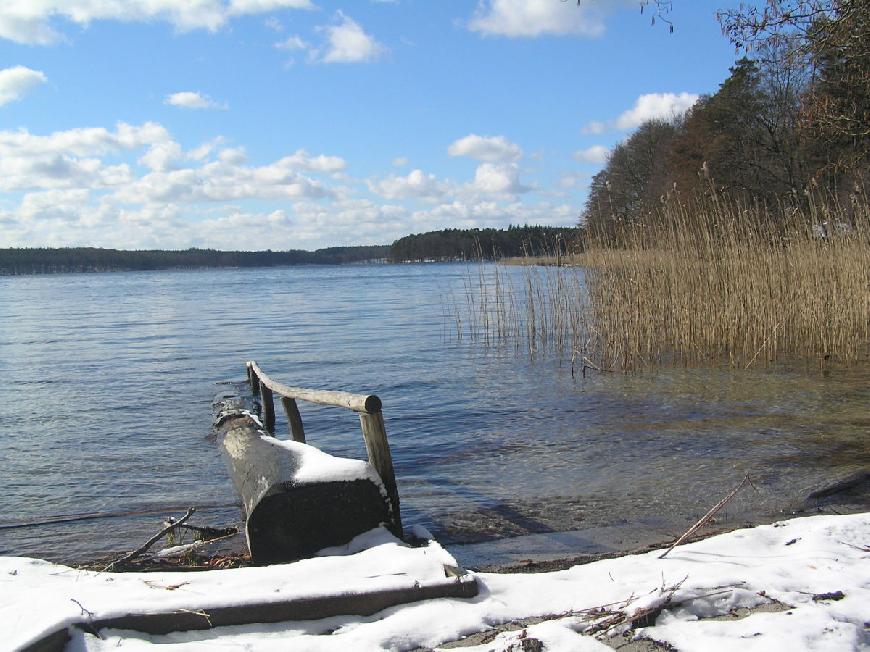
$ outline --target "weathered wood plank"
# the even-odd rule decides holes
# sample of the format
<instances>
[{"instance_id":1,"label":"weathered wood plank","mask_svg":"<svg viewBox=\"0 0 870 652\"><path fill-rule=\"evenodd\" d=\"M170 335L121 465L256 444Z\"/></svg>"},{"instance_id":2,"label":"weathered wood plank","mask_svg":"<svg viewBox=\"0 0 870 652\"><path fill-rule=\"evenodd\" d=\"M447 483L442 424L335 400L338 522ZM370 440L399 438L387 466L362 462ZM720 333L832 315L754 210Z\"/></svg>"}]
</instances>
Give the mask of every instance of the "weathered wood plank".
<instances>
[{"instance_id":1,"label":"weathered wood plank","mask_svg":"<svg viewBox=\"0 0 870 652\"><path fill-rule=\"evenodd\" d=\"M294 399L282 396L281 399L288 422L291 434L294 440L301 443L305 443L305 436L303 422L296 402Z\"/></svg>"},{"instance_id":2,"label":"weathered wood plank","mask_svg":"<svg viewBox=\"0 0 870 652\"><path fill-rule=\"evenodd\" d=\"M248 374L248 378L254 395L259 395L260 391L260 384L258 376L254 368L255 363L251 362L247 362L246 366Z\"/></svg>"},{"instance_id":3,"label":"weathered wood plank","mask_svg":"<svg viewBox=\"0 0 870 652\"><path fill-rule=\"evenodd\" d=\"M387 438L382 411L373 414L365 413L360 413L359 417L369 461L381 478L390 500L393 515L391 531L400 538L404 537L400 513L399 498L390 448Z\"/></svg>"},{"instance_id":4,"label":"weathered wood plank","mask_svg":"<svg viewBox=\"0 0 870 652\"><path fill-rule=\"evenodd\" d=\"M265 385L261 385L260 389L261 395L261 402L263 413L263 424L266 431L274 435L275 427L275 411L273 393L271 389Z\"/></svg>"},{"instance_id":5,"label":"weathered wood plank","mask_svg":"<svg viewBox=\"0 0 870 652\"><path fill-rule=\"evenodd\" d=\"M358 412L374 413L380 411L382 407L381 399L374 395L362 395L339 391L317 390L287 386L272 379L253 361L248 363L255 377L259 378L259 384L268 388L275 393L286 397L320 404L346 408Z\"/></svg>"},{"instance_id":6,"label":"weathered wood plank","mask_svg":"<svg viewBox=\"0 0 870 652\"><path fill-rule=\"evenodd\" d=\"M71 626L90 632L106 629L132 630L153 635L163 635L178 631L205 630L226 626L318 619L342 615L370 616L389 607L425 600L444 598L472 598L478 595L479 587L475 577L467 573L459 577L422 585L365 592L348 592L316 597L253 603L223 607L200 609L191 604L191 609L160 612L131 613L109 618L100 618L90 621L83 619ZM23 652L63 652L69 639L68 629L65 625L25 648Z\"/></svg>"}]
</instances>

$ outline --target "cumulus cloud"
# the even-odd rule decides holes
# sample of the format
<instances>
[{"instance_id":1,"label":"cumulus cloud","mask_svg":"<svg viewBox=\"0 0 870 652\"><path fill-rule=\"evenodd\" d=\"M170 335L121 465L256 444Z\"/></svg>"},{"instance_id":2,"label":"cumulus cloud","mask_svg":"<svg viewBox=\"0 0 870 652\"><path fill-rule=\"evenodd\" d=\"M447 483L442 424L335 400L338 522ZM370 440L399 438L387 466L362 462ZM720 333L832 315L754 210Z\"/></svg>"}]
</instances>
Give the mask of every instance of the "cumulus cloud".
<instances>
[{"instance_id":1,"label":"cumulus cloud","mask_svg":"<svg viewBox=\"0 0 870 652\"><path fill-rule=\"evenodd\" d=\"M320 155L314 156L309 155L307 151L303 149L299 149L291 155L280 159L279 164L290 169L317 172L325 172L329 173L338 172L346 168L346 161L340 157Z\"/></svg>"},{"instance_id":2,"label":"cumulus cloud","mask_svg":"<svg viewBox=\"0 0 870 652\"><path fill-rule=\"evenodd\" d=\"M110 20L130 22L165 21L181 31L200 29L215 31L225 25L232 17L265 13L280 9L308 9L314 7L309 0L201 0L191 1L167 0L75 0L4 0L0 5L0 38L31 45L47 45L63 39L62 34L55 29L54 24L59 18L83 26L98 20Z\"/></svg>"},{"instance_id":3,"label":"cumulus cloud","mask_svg":"<svg viewBox=\"0 0 870 652\"><path fill-rule=\"evenodd\" d=\"M0 70L0 106L19 100L37 86L46 82L48 78L41 72L20 65Z\"/></svg>"},{"instance_id":4,"label":"cumulus cloud","mask_svg":"<svg viewBox=\"0 0 870 652\"><path fill-rule=\"evenodd\" d=\"M339 10L336 14L336 24L319 28L326 34L327 41L325 51L317 58L324 63L354 63L372 61L377 59L387 52L387 48L370 35L366 33L358 23Z\"/></svg>"},{"instance_id":5,"label":"cumulus cloud","mask_svg":"<svg viewBox=\"0 0 870 652\"><path fill-rule=\"evenodd\" d=\"M392 161L392 165L396 167L403 167L409 165L409 159L404 156L396 156Z\"/></svg>"},{"instance_id":6,"label":"cumulus cloud","mask_svg":"<svg viewBox=\"0 0 870 652\"><path fill-rule=\"evenodd\" d=\"M41 136L24 130L0 132L0 190L10 192L34 192L72 190L99 192L102 199L130 205L229 201L239 199L272 199L319 198L331 196L333 191L313 175L338 173L347 166L341 157L310 154L302 148L262 167L247 165L243 148L220 148L220 138L185 152L164 127L152 122L137 126L119 123L114 131L101 128L74 129ZM138 154L137 162L147 170L144 174L134 172L129 164L109 161L104 157Z\"/></svg>"},{"instance_id":7,"label":"cumulus cloud","mask_svg":"<svg viewBox=\"0 0 870 652\"><path fill-rule=\"evenodd\" d=\"M307 53L308 61L312 63L358 63L376 60L388 52L388 48L364 31L361 25L339 10L335 15L334 24L318 26L315 31L323 35L323 41L319 45L310 43L298 35L291 35L273 45L277 49L287 51L303 51ZM288 65L294 62L291 58Z\"/></svg>"},{"instance_id":8,"label":"cumulus cloud","mask_svg":"<svg viewBox=\"0 0 870 652\"><path fill-rule=\"evenodd\" d=\"M505 162L518 160L522 155L522 149L517 145L510 142L503 136L480 136L476 134L471 134L453 142L448 148L448 154L452 156L465 156L490 163Z\"/></svg>"},{"instance_id":9,"label":"cumulus cloud","mask_svg":"<svg viewBox=\"0 0 870 652\"><path fill-rule=\"evenodd\" d=\"M113 132L104 128L81 128L52 133L46 136L35 135L26 130L0 131L0 190L10 191L32 189L46 189L83 186L92 187L114 186L128 181L131 174L128 164L107 164L98 157L128 150L133 150L171 142L169 134L162 126L152 123L135 126L120 122Z\"/></svg>"},{"instance_id":10,"label":"cumulus cloud","mask_svg":"<svg viewBox=\"0 0 870 652\"><path fill-rule=\"evenodd\" d=\"M225 110L229 107L224 103L220 103L215 101L208 96L195 91L182 91L167 95L164 101L165 104L181 108L202 110L203 109L216 109Z\"/></svg>"},{"instance_id":11,"label":"cumulus cloud","mask_svg":"<svg viewBox=\"0 0 870 652\"><path fill-rule=\"evenodd\" d=\"M533 38L544 35L563 35L599 36L604 30L601 12L593 3L586 2L581 4L555 0L485 0L479 4L475 13L467 25L470 30L486 35Z\"/></svg>"},{"instance_id":12,"label":"cumulus cloud","mask_svg":"<svg viewBox=\"0 0 870 652\"><path fill-rule=\"evenodd\" d=\"M155 170L117 190L111 197L117 201L130 204L167 202L176 203L221 202L248 199L275 199L318 198L329 196L333 193L320 181L299 173L292 162L286 158L264 166L250 167L232 158L228 160L219 158L215 161L211 161L201 166L167 170Z\"/></svg>"},{"instance_id":13,"label":"cumulus cloud","mask_svg":"<svg viewBox=\"0 0 870 652\"><path fill-rule=\"evenodd\" d=\"M228 10L228 13L232 15L244 15L266 13L277 10L290 8L299 9L311 9L313 6L310 0L231 0Z\"/></svg>"},{"instance_id":14,"label":"cumulus cloud","mask_svg":"<svg viewBox=\"0 0 870 652\"><path fill-rule=\"evenodd\" d=\"M582 127L581 132L585 134L600 134L609 129L627 130L635 128L650 120L671 120L684 113L695 104L700 95L693 93L683 92L681 93L653 93L640 95L632 108L625 111L616 118L605 123L597 121L590 122Z\"/></svg>"},{"instance_id":15,"label":"cumulus cloud","mask_svg":"<svg viewBox=\"0 0 870 652\"><path fill-rule=\"evenodd\" d=\"M439 199L445 196L450 190L449 184L439 181L434 175L426 173L419 169L415 169L405 176L392 175L380 180L368 180L368 186L371 191L387 199L397 199L413 197L428 199Z\"/></svg>"},{"instance_id":16,"label":"cumulus cloud","mask_svg":"<svg viewBox=\"0 0 870 652\"><path fill-rule=\"evenodd\" d=\"M480 142L470 141L459 147L465 154L494 160L480 160L472 178L459 181L418 170L376 178L356 179L345 174L348 164L343 158L296 149L263 164L249 161L242 146L228 146L219 136L187 150L159 123L133 125L120 123L113 128L81 128L41 135L24 130L0 131L0 237L4 246L83 245L130 248L207 246L224 249L309 248L341 244L386 243L413 231L462 226L480 227L527 223L575 223L575 208L517 198L529 188L520 181L519 149L504 140L496 150L479 147Z\"/></svg>"},{"instance_id":17,"label":"cumulus cloud","mask_svg":"<svg viewBox=\"0 0 870 652\"><path fill-rule=\"evenodd\" d=\"M574 152L573 157L575 160L588 163L599 164L605 163L609 154L610 149L602 145L595 145L588 148Z\"/></svg>"},{"instance_id":18,"label":"cumulus cloud","mask_svg":"<svg viewBox=\"0 0 870 652\"><path fill-rule=\"evenodd\" d=\"M476 170L473 185L474 189L482 193L504 195L511 195L526 192L531 189L520 183L517 164L509 163L505 164L483 163Z\"/></svg>"},{"instance_id":19,"label":"cumulus cloud","mask_svg":"<svg viewBox=\"0 0 870 652\"><path fill-rule=\"evenodd\" d=\"M699 98L698 94L684 92L679 94L671 93L654 93L641 95L632 108L622 113L616 120L617 128L625 130L634 128L652 119L670 120L682 114L694 105Z\"/></svg>"}]
</instances>

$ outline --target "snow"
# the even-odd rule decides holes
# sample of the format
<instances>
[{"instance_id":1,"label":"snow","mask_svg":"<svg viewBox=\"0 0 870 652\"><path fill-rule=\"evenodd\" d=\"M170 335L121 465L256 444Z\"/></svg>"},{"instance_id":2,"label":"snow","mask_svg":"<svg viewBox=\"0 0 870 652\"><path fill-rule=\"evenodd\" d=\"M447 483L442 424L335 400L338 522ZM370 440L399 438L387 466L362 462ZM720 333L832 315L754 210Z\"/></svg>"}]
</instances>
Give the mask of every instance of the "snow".
<instances>
[{"instance_id":1,"label":"snow","mask_svg":"<svg viewBox=\"0 0 870 652\"><path fill-rule=\"evenodd\" d=\"M370 480L384 492L381 480L374 468L367 461L332 456L310 445L294 441L277 439L264 433L260 436L263 442L273 447L289 451L298 467L294 469L292 479L295 484L306 484L330 481L339 481Z\"/></svg>"},{"instance_id":2,"label":"snow","mask_svg":"<svg viewBox=\"0 0 870 652\"><path fill-rule=\"evenodd\" d=\"M479 574L480 595L472 599L437 599L389 608L370 617L340 616L313 621L260 624L151 636L129 631L104 630L104 640L76 630L68 650L152 650L155 646L174 645L173 650L408 650L439 645L505 623L529 617L545 617L544 621L513 632L503 632L487 643L461 649L503 652L521 650L521 637L536 637L550 650L605 650L609 634L626 630L628 617L662 606L654 624L633 630L633 634L668 643L680 650L867 650L870 639L864 623L870 619L870 514L807 517L725 534L674 549L665 559L657 558L661 551L606 560L553 573L531 574ZM407 586L444 580L443 566L456 563L436 542L421 548L408 547L381 529L365 533L347 545L321 552L319 557L281 566L188 573L106 574L82 571L27 558L0 558L0 635L15 648L82 615L77 602L100 618L134 610L197 609L291 597ZM755 611L740 619L729 613L772 605L779 611ZM610 618L616 626L593 632L589 628ZM841 590L845 597L837 600L818 597ZM606 613L590 611L605 606Z\"/></svg>"}]
</instances>

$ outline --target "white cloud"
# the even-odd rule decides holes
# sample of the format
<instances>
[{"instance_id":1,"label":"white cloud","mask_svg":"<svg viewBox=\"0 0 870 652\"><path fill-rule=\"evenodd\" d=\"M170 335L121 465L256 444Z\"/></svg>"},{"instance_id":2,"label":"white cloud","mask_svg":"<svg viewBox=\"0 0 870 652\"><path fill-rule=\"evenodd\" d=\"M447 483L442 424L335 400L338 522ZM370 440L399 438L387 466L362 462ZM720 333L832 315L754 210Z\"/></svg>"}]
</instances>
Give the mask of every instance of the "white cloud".
<instances>
[{"instance_id":1,"label":"white cloud","mask_svg":"<svg viewBox=\"0 0 870 652\"><path fill-rule=\"evenodd\" d=\"M605 132L608 128L606 122L596 121L592 121L584 125L581 129L581 133L585 135L599 135Z\"/></svg>"},{"instance_id":2,"label":"white cloud","mask_svg":"<svg viewBox=\"0 0 870 652\"><path fill-rule=\"evenodd\" d=\"M517 145L510 142L503 136L480 136L473 133L452 143L448 148L448 154L452 156L467 156L478 160L492 163L518 160L522 155L522 149Z\"/></svg>"},{"instance_id":3,"label":"white cloud","mask_svg":"<svg viewBox=\"0 0 870 652\"><path fill-rule=\"evenodd\" d=\"M397 156L392 161L392 165L396 167L403 167L409 165L409 158L402 156Z\"/></svg>"},{"instance_id":4,"label":"white cloud","mask_svg":"<svg viewBox=\"0 0 870 652\"><path fill-rule=\"evenodd\" d=\"M208 0L4 0L0 5L0 38L26 44L47 45L63 39L52 23L60 19L84 26L99 20L111 20L129 22L165 21L181 31L204 29L214 31L221 28L234 16L261 14L280 9L309 9L314 7L309 0Z\"/></svg>"},{"instance_id":5,"label":"white cloud","mask_svg":"<svg viewBox=\"0 0 870 652\"><path fill-rule=\"evenodd\" d=\"M352 63L372 61L377 59L387 52L387 48L374 39L371 35L367 34L358 23L339 10L336 14L337 24L320 28L326 35L327 41L326 52L317 58L323 63Z\"/></svg>"},{"instance_id":6,"label":"white cloud","mask_svg":"<svg viewBox=\"0 0 870 652\"><path fill-rule=\"evenodd\" d=\"M405 176L391 175L378 181L368 180L368 186L371 191L387 199L396 199L414 197L428 199L441 199L451 190L448 183L438 181L434 175L425 173L419 169L415 169Z\"/></svg>"},{"instance_id":7,"label":"white cloud","mask_svg":"<svg viewBox=\"0 0 870 652\"><path fill-rule=\"evenodd\" d=\"M616 120L616 127L623 130L631 129L639 126L645 122L656 119L671 120L683 113L693 106L698 99L700 95L684 92L679 94L671 93L654 93L641 95L637 100L633 108L622 113Z\"/></svg>"},{"instance_id":8,"label":"white cloud","mask_svg":"<svg viewBox=\"0 0 870 652\"><path fill-rule=\"evenodd\" d=\"M234 15L243 15L267 13L272 11L291 8L294 9L311 9L313 6L310 0L231 0L229 7L228 13Z\"/></svg>"},{"instance_id":9,"label":"white cloud","mask_svg":"<svg viewBox=\"0 0 870 652\"><path fill-rule=\"evenodd\" d=\"M165 104L182 108L191 109L216 109L225 110L229 107L224 103L220 103L215 101L208 96L195 91L183 91L167 95L164 101Z\"/></svg>"},{"instance_id":10,"label":"white cloud","mask_svg":"<svg viewBox=\"0 0 870 652\"><path fill-rule=\"evenodd\" d=\"M307 42L297 35L292 35L287 38L274 44L275 48L283 50L306 50L310 47Z\"/></svg>"},{"instance_id":11,"label":"white cloud","mask_svg":"<svg viewBox=\"0 0 870 652\"><path fill-rule=\"evenodd\" d=\"M101 128L83 128L57 132L44 136L34 135L26 130L0 131L0 190L9 191L36 189L115 186L127 182L131 174L128 164L106 164L98 157L172 142L169 134L162 126L152 123L134 126L119 122L114 132Z\"/></svg>"},{"instance_id":12,"label":"white cloud","mask_svg":"<svg viewBox=\"0 0 870 652\"><path fill-rule=\"evenodd\" d=\"M285 158L270 164L257 167L246 166L233 157L223 160L219 157L217 161L208 162L200 167L153 171L121 188L111 197L124 204L158 203L165 202L177 203L222 202L249 199L284 199L328 197L333 193L319 181L298 173Z\"/></svg>"},{"instance_id":13,"label":"white cloud","mask_svg":"<svg viewBox=\"0 0 870 652\"><path fill-rule=\"evenodd\" d=\"M578 161L596 164L602 164L606 162L610 151L608 148L602 145L595 145L588 148L574 152L573 158Z\"/></svg>"},{"instance_id":14,"label":"white cloud","mask_svg":"<svg viewBox=\"0 0 870 652\"><path fill-rule=\"evenodd\" d=\"M531 189L520 183L517 165L512 163L506 164L482 163L476 170L473 185L474 189L483 193L489 194L510 195L526 192Z\"/></svg>"},{"instance_id":15,"label":"white cloud","mask_svg":"<svg viewBox=\"0 0 870 652\"><path fill-rule=\"evenodd\" d=\"M537 37L543 35L570 35L597 36L603 33L604 29L601 12L593 3L586 2L579 4L572 1L556 0L485 0L480 3L468 26L470 30L487 35L497 35L511 37Z\"/></svg>"},{"instance_id":16,"label":"white cloud","mask_svg":"<svg viewBox=\"0 0 870 652\"><path fill-rule=\"evenodd\" d=\"M290 169L317 172L338 172L346 168L346 161L340 157L320 155L314 156L310 156L307 151L303 149L299 149L291 155L283 158L277 163Z\"/></svg>"},{"instance_id":17,"label":"white cloud","mask_svg":"<svg viewBox=\"0 0 870 652\"><path fill-rule=\"evenodd\" d=\"M43 72L35 70L20 65L0 70L0 106L19 100L34 88L39 85L46 82L47 78Z\"/></svg>"},{"instance_id":18,"label":"white cloud","mask_svg":"<svg viewBox=\"0 0 870 652\"><path fill-rule=\"evenodd\" d=\"M130 248L207 246L225 249L308 248L342 244L387 243L410 232L449 227L496 227L525 223L574 224L576 208L539 201L518 201L519 194L531 189L520 182L519 149L504 140L497 149L480 147L480 141L465 141L464 153L495 160L481 160L472 179L455 180L417 170L375 179L356 179L346 173L348 164L343 158L297 149L268 162L252 163L241 146L228 146L219 136L186 150L161 124L132 125L121 123L112 129L85 128L40 135L23 130L0 132L0 246L82 245Z\"/></svg>"},{"instance_id":19,"label":"white cloud","mask_svg":"<svg viewBox=\"0 0 870 652\"><path fill-rule=\"evenodd\" d=\"M699 94L683 92L681 93L656 93L644 94L638 97L633 107L620 114L617 118L604 122L597 121L589 122L581 128L581 133L598 135L610 129L627 130L635 128L650 120L672 120L685 112L694 105L699 98Z\"/></svg>"},{"instance_id":20,"label":"white cloud","mask_svg":"<svg viewBox=\"0 0 870 652\"><path fill-rule=\"evenodd\" d=\"M154 171L162 171L170 169L183 157L181 146L177 142L171 141L153 144L137 161Z\"/></svg>"}]
</instances>

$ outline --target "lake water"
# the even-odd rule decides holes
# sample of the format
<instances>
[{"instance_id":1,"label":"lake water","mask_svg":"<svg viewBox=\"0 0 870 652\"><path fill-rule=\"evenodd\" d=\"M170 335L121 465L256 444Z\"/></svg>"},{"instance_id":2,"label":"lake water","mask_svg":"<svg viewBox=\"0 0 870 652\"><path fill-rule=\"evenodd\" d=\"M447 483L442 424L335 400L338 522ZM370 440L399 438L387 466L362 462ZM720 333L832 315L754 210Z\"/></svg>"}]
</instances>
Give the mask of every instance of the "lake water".
<instances>
[{"instance_id":1,"label":"lake water","mask_svg":"<svg viewBox=\"0 0 870 652\"><path fill-rule=\"evenodd\" d=\"M744 489L723 517L731 522L770 518L802 507L807 492L831 479L868 466L870 375L865 367L821 373L817 370L740 371L675 369L643 374L594 374L573 379L566 361L458 341L444 307L448 297L461 295L469 269L460 264L141 272L0 278L0 553L76 561L135 547L158 529L164 517L199 505L198 522L221 525L239 521L239 507L219 453L209 441L211 402L220 381L243 379L245 360L255 359L272 377L293 385L377 394L382 398L406 526L419 523L476 564L524 553L555 554L628 547L645 540L679 534L749 472L758 490ZM365 458L357 417L343 410L300 404L308 441L333 454ZM485 548L472 544L499 539Z\"/></svg>"}]
</instances>

